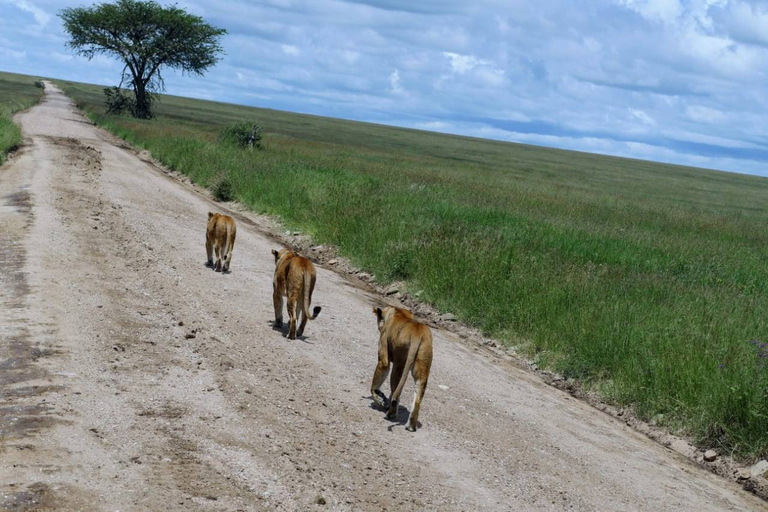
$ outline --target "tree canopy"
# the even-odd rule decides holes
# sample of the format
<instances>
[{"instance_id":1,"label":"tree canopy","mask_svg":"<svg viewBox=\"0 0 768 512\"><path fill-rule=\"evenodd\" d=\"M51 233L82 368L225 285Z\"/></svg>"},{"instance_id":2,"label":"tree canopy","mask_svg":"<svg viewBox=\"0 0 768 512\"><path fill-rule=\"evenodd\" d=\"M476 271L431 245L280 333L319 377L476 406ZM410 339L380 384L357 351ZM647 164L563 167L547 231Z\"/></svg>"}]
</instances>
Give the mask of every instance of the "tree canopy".
<instances>
[{"instance_id":1,"label":"tree canopy","mask_svg":"<svg viewBox=\"0 0 768 512\"><path fill-rule=\"evenodd\" d=\"M223 51L219 42L226 30L213 27L198 16L189 13L175 5L165 7L154 1L128 0L118 0L113 3L103 3L88 7L66 8L59 14L70 38L67 44L77 54L91 59L100 53L116 57L125 63L120 84L129 81L135 93L135 107L132 112L137 118L151 118L151 93L164 90L163 68L175 69L187 74L202 75L210 67L218 62Z\"/></svg>"}]
</instances>

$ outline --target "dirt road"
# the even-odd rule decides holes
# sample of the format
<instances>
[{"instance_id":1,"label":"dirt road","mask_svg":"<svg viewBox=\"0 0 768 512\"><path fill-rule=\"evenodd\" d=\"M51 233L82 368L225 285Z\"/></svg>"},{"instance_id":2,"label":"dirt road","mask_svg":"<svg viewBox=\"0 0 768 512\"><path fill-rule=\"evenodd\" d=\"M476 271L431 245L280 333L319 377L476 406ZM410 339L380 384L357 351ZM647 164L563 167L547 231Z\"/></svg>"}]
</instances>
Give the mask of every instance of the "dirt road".
<instances>
[{"instance_id":1,"label":"dirt road","mask_svg":"<svg viewBox=\"0 0 768 512\"><path fill-rule=\"evenodd\" d=\"M376 360L377 331L370 306L378 301L329 271L319 268L314 303L324 308L319 318L308 325L305 339L290 342L271 327L272 242L240 216L231 274L222 275L205 268L204 231L207 211L222 209L146 163L84 119L58 90L49 86L42 104L18 117L29 142L0 172L0 508L7 510L202 511L271 510L649 510L766 510L764 503L607 416L449 334L436 331L433 371L421 412L422 429L413 435L372 408L367 391ZM411 396L411 382L402 396Z\"/></svg>"}]
</instances>

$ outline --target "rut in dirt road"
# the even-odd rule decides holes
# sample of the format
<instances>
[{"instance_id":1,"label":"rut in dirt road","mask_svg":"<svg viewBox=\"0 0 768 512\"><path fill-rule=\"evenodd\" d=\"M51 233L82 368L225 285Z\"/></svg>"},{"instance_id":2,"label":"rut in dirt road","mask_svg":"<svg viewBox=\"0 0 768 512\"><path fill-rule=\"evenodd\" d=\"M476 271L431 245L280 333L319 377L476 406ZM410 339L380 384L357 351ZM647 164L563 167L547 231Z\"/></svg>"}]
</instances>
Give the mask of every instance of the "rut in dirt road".
<instances>
[{"instance_id":1,"label":"rut in dirt road","mask_svg":"<svg viewBox=\"0 0 768 512\"><path fill-rule=\"evenodd\" d=\"M373 407L368 392L377 357L377 327L370 307L381 302L320 267L312 303L324 308L303 339L289 341L272 327L272 249L280 248L241 214L231 275L217 274L204 266L207 211L227 211L162 173L83 118L59 90L50 86L42 104L18 117L28 141L21 153L0 170L0 286L0 413L0 508L11 510L231 511L244 510L692 510L767 510L764 503L601 413L448 333L434 330L434 362L420 417L422 428L414 435ZM409 381L403 396L413 393Z\"/></svg>"}]
</instances>

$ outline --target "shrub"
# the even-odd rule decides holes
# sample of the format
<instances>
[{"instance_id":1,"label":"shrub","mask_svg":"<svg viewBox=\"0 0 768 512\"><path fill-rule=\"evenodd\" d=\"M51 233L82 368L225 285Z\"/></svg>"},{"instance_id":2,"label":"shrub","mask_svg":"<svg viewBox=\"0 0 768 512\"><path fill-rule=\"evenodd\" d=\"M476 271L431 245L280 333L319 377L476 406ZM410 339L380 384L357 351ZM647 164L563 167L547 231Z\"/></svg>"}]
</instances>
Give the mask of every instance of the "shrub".
<instances>
[{"instance_id":1,"label":"shrub","mask_svg":"<svg viewBox=\"0 0 768 512\"><path fill-rule=\"evenodd\" d=\"M233 189L231 181L228 177L223 177L214 185L213 189L213 193L214 197L217 201L221 201L226 202L233 200Z\"/></svg>"},{"instance_id":2,"label":"shrub","mask_svg":"<svg viewBox=\"0 0 768 512\"><path fill-rule=\"evenodd\" d=\"M261 129L257 124L244 121L239 121L222 129L219 139L223 142L230 143L242 148L253 148L262 149L261 141L262 137Z\"/></svg>"},{"instance_id":3,"label":"shrub","mask_svg":"<svg viewBox=\"0 0 768 512\"><path fill-rule=\"evenodd\" d=\"M128 113L135 117L148 118L152 118L151 113L149 117L143 116L137 116L137 103L134 96L124 94L122 90L116 86L103 88L103 91L105 96L106 114L122 115ZM154 100L154 95L147 93L146 104L151 107Z\"/></svg>"},{"instance_id":4,"label":"shrub","mask_svg":"<svg viewBox=\"0 0 768 512\"><path fill-rule=\"evenodd\" d=\"M34 86L41 89L45 89L45 83L41 80L37 80L34 82Z\"/></svg>"},{"instance_id":5,"label":"shrub","mask_svg":"<svg viewBox=\"0 0 768 512\"><path fill-rule=\"evenodd\" d=\"M119 87L113 86L115 87L107 87L103 89L105 97L106 113L109 114L121 115L132 110L132 106L133 100L127 96L123 94Z\"/></svg>"}]
</instances>

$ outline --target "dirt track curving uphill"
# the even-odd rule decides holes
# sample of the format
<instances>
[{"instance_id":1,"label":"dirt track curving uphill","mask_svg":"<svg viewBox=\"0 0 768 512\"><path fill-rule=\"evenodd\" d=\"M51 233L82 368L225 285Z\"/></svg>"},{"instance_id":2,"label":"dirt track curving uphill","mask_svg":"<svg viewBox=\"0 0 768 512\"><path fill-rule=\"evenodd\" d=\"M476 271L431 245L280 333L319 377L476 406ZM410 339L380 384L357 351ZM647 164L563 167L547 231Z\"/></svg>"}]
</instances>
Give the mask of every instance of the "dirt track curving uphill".
<instances>
[{"instance_id":1,"label":"dirt track curving uphill","mask_svg":"<svg viewBox=\"0 0 768 512\"><path fill-rule=\"evenodd\" d=\"M378 301L321 267L312 304L324 307L321 317L308 324L304 339L290 342L272 328L271 284L276 244L240 215L231 275L217 274L204 266L206 213L223 209L155 169L88 122L55 87L47 87L44 102L18 118L28 139L20 154L0 171L0 510L223 510L250 510L676 510L767 510L764 503L596 410L448 333L435 331L433 371L421 410L422 428L413 435L372 407L368 391L377 356L377 328L370 306ZM413 392L409 381L402 397Z\"/></svg>"}]
</instances>

